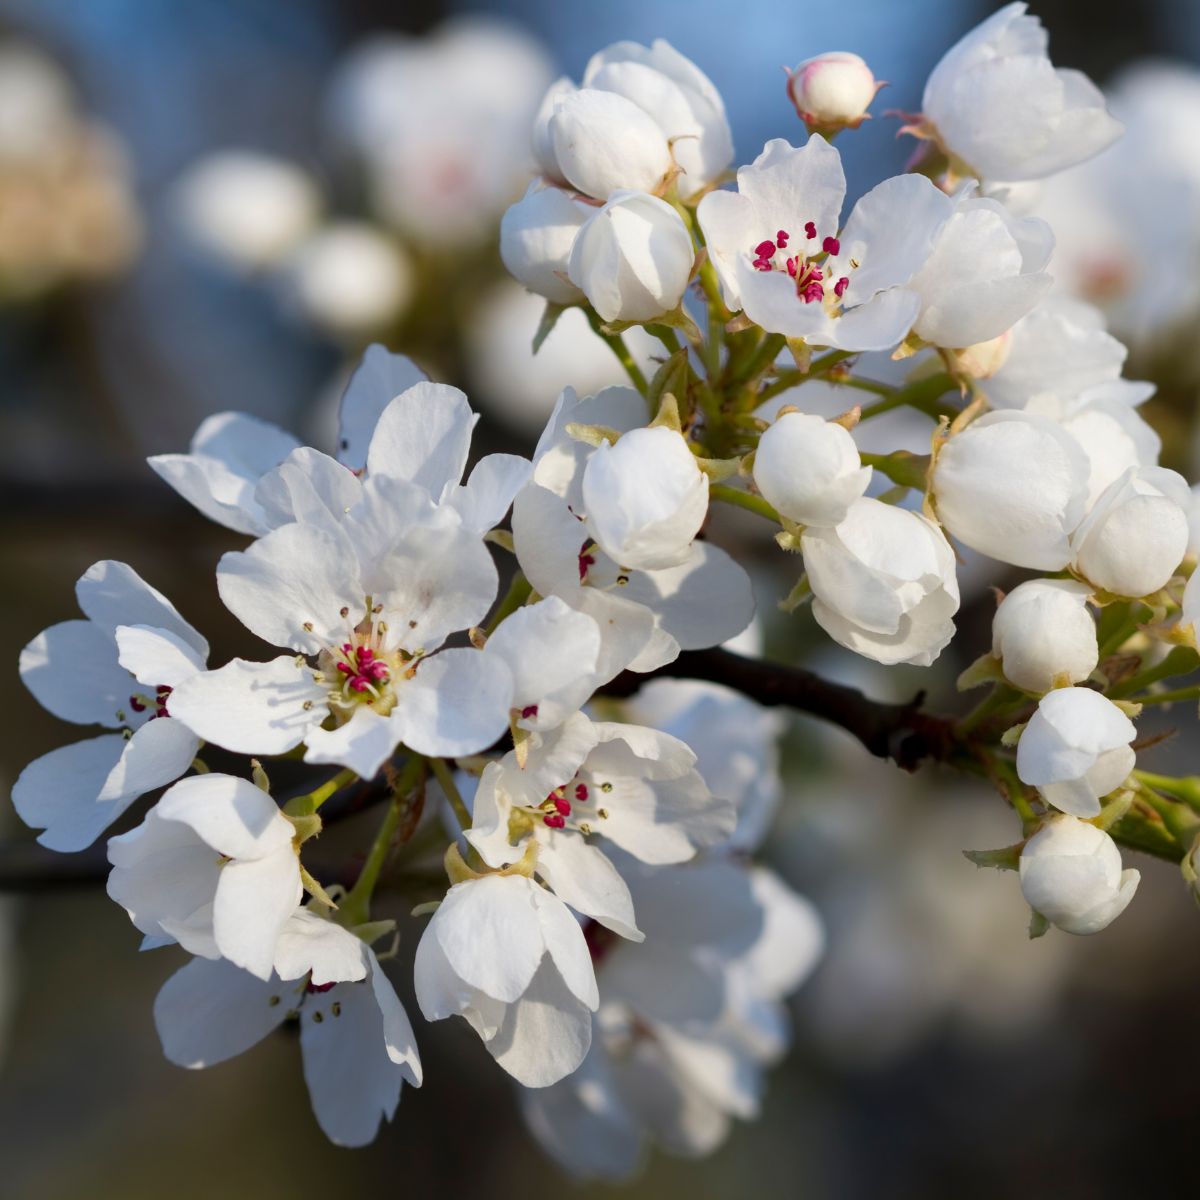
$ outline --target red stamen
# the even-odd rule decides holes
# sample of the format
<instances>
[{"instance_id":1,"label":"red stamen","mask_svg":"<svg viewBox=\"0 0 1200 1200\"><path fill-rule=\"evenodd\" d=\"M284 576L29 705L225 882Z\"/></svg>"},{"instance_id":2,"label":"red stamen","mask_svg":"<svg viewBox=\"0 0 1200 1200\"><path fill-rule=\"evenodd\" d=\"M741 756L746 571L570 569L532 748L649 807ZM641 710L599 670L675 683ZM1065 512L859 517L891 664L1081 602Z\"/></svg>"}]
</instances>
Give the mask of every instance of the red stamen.
<instances>
[{"instance_id":1,"label":"red stamen","mask_svg":"<svg viewBox=\"0 0 1200 1200\"><path fill-rule=\"evenodd\" d=\"M539 711L539 707L536 703L523 708L520 715L522 719L529 719L537 717Z\"/></svg>"},{"instance_id":2,"label":"red stamen","mask_svg":"<svg viewBox=\"0 0 1200 1200\"><path fill-rule=\"evenodd\" d=\"M565 817L571 814L572 807L570 802L564 798L558 797L554 797L553 802L557 811L561 816Z\"/></svg>"},{"instance_id":3,"label":"red stamen","mask_svg":"<svg viewBox=\"0 0 1200 1200\"><path fill-rule=\"evenodd\" d=\"M850 281L848 277L839 278L834 287L835 294L839 299L843 296L848 286Z\"/></svg>"},{"instance_id":4,"label":"red stamen","mask_svg":"<svg viewBox=\"0 0 1200 1200\"><path fill-rule=\"evenodd\" d=\"M786 263L787 271L790 277L795 278L797 277L798 267L798 259L794 257L788 259Z\"/></svg>"},{"instance_id":5,"label":"red stamen","mask_svg":"<svg viewBox=\"0 0 1200 1200\"><path fill-rule=\"evenodd\" d=\"M805 223L804 229L807 239L815 239L817 235L816 227L814 222L810 221Z\"/></svg>"},{"instance_id":6,"label":"red stamen","mask_svg":"<svg viewBox=\"0 0 1200 1200\"><path fill-rule=\"evenodd\" d=\"M553 829L561 829L565 827L565 819L563 815L557 814L550 814L543 818L544 825Z\"/></svg>"},{"instance_id":7,"label":"red stamen","mask_svg":"<svg viewBox=\"0 0 1200 1200\"><path fill-rule=\"evenodd\" d=\"M576 786L574 795L575 794L576 801L583 802L587 801L589 793L587 786L581 783Z\"/></svg>"},{"instance_id":8,"label":"red stamen","mask_svg":"<svg viewBox=\"0 0 1200 1200\"><path fill-rule=\"evenodd\" d=\"M756 246L754 252L757 257L765 259L769 258L776 252L776 246L774 242L769 240L765 240Z\"/></svg>"},{"instance_id":9,"label":"red stamen","mask_svg":"<svg viewBox=\"0 0 1200 1200\"><path fill-rule=\"evenodd\" d=\"M310 976L309 980L306 985L306 991L309 993L323 993L327 992L336 986L336 981L332 981L319 985L313 983Z\"/></svg>"},{"instance_id":10,"label":"red stamen","mask_svg":"<svg viewBox=\"0 0 1200 1200\"><path fill-rule=\"evenodd\" d=\"M786 230L779 230L776 235L776 239L779 249L783 249L786 248L790 235Z\"/></svg>"},{"instance_id":11,"label":"red stamen","mask_svg":"<svg viewBox=\"0 0 1200 1200\"><path fill-rule=\"evenodd\" d=\"M135 696L131 696L129 699L130 707L136 712L144 712L147 706Z\"/></svg>"},{"instance_id":12,"label":"red stamen","mask_svg":"<svg viewBox=\"0 0 1200 1200\"><path fill-rule=\"evenodd\" d=\"M840 250L840 241L836 238L831 236L824 239L822 245L823 250L828 254L836 256Z\"/></svg>"}]
</instances>

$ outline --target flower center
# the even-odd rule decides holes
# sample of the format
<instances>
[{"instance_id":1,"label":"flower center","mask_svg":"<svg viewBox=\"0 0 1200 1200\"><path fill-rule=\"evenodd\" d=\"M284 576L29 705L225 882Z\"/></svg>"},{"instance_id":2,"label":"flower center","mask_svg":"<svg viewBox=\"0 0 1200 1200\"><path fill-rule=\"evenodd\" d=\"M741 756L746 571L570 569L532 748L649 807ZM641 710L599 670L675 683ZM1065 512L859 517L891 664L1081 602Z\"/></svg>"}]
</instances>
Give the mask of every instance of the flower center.
<instances>
[{"instance_id":1,"label":"flower center","mask_svg":"<svg viewBox=\"0 0 1200 1200\"><path fill-rule=\"evenodd\" d=\"M752 264L759 272L784 271L795 281L796 294L804 303L825 302L828 290L840 302L851 280L845 274L832 279L829 260L836 258L840 252L840 243L836 236L825 236L818 247L806 245L819 239L815 223L810 220L804 224L805 244L803 251L798 247L790 247L791 233L780 228L772 238L765 239L752 248Z\"/></svg>"},{"instance_id":2,"label":"flower center","mask_svg":"<svg viewBox=\"0 0 1200 1200\"><path fill-rule=\"evenodd\" d=\"M613 783L597 781L580 773L571 780L550 792L539 806L521 809L525 815L553 830L571 829L587 835L596 831L595 822L606 820L610 814L604 806L604 797L613 791Z\"/></svg>"},{"instance_id":3,"label":"flower center","mask_svg":"<svg viewBox=\"0 0 1200 1200\"><path fill-rule=\"evenodd\" d=\"M152 720L157 718L170 716L167 705L167 700L173 689L165 685L159 685L155 690L153 698L145 694L135 693L129 697L130 708L137 713L141 713L152 707L153 711L148 719Z\"/></svg>"},{"instance_id":4,"label":"flower center","mask_svg":"<svg viewBox=\"0 0 1200 1200\"><path fill-rule=\"evenodd\" d=\"M402 650L386 651L383 645L388 625L380 618L381 606L369 607L367 615L356 627L348 628L344 641L327 644L317 656L316 681L328 686L330 710L339 724L348 720L359 705L369 705L382 715L388 715L395 703L395 684L412 673L412 657ZM313 623L305 623L306 631L313 633ZM342 618L348 617L348 610L342 610Z\"/></svg>"}]
</instances>

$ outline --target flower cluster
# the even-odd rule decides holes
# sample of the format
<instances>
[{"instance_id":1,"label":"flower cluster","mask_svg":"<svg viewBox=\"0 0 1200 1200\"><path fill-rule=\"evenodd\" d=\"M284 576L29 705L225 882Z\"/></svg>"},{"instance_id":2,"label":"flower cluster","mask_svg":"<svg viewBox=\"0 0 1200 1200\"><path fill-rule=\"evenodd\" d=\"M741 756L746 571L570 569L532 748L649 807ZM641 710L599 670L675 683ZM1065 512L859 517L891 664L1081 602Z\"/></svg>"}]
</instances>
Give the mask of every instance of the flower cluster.
<instances>
[{"instance_id":1,"label":"flower cluster","mask_svg":"<svg viewBox=\"0 0 1200 1200\"><path fill-rule=\"evenodd\" d=\"M520 1109L544 1149L575 1174L625 1175L651 1141L679 1154L704 1154L759 1105L765 1072L789 1041L784 1001L816 964L824 935L812 907L756 857L784 792L777 757L785 722L762 706L789 703L842 725L874 752L912 769L928 756L989 779L1018 819L1020 840L971 860L1016 871L1037 933L1101 931L1133 900L1140 873L1122 867L1120 844L1199 870L1200 782L1141 771L1138 720L1145 706L1200 697L1194 685L1163 691L1160 681L1200 670L1192 494L1137 408L1153 389L1122 377L1126 352L1090 305L1051 292L1055 238L1046 222L1008 208L1005 188L1053 176L1103 149L1120 131L1086 78L1052 66L1040 24L1012 3L967 36L939 62L906 129L924 141L913 171L883 180L849 206L836 137L862 124L878 86L863 60L842 52L813 57L788 75L787 94L804 126L736 170L723 102L708 77L665 42L616 44L592 57L580 83L555 81L530 119L538 176L500 221L501 254L514 277L546 302L535 350L565 316L578 316L627 373L629 385L561 393L530 457L470 453L476 417L461 390L431 381L408 359L371 345L342 396L337 450L331 456L243 413L209 417L186 452L150 459L156 473L207 517L252 540L217 565L220 600L273 654L209 665L205 639L127 565L99 562L78 583L82 619L51 626L22 652L21 675L36 698L62 718L111 730L31 763L13 789L16 809L53 850L86 848L143 795L167 787L137 825L108 839L109 890L151 947L176 945L193 957L161 990L154 1015L168 1057L203 1068L245 1050L286 1020L299 1021L306 1080L321 1129L342 1145L368 1143L422 1071L414 1032L382 964L396 955L396 922L377 910L394 852L411 843L443 850L444 884L413 915L427 917L412 959L416 1004L427 1021L460 1016L523 1090ZM756 614L747 547L802 566L782 609L811 616L834 643L877 664L931 666L954 640L959 603L987 570L998 587L991 646L959 680L990 691L971 712L952 718L882 704L796 669L714 649L746 633ZM350 875L317 868L309 848L346 794L383 806L379 832ZM367 129L391 77L382 51L343 99ZM265 764L274 757L307 763L322 782L277 800ZM206 745L250 759L237 774L208 769ZM887 432L904 412L924 424L915 450ZM661 348L638 361L625 337L634 326ZM312 199L278 177L302 226Z\"/></svg>"}]
</instances>

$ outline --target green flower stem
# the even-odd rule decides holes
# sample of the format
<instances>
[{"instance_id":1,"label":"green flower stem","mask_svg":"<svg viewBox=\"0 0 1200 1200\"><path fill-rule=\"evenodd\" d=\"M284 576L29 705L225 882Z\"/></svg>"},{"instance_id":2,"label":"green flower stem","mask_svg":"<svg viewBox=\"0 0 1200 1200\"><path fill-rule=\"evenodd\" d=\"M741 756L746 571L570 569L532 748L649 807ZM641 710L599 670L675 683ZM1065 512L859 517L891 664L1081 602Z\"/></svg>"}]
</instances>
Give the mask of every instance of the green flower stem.
<instances>
[{"instance_id":1,"label":"green flower stem","mask_svg":"<svg viewBox=\"0 0 1200 1200\"><path fill-rule=\"evenodd\" d=\"M985 697L967 714L957 724L956 729L959 735L964 735L976 729L983 721L1007 708L1013 707L1024 701L1025 697L1006 685L995 685L990 693Z\"/></svg>"},{"instance_id":2,"label":"green flower stem","mask_svg":"<svg viewBox=\"0 0 1200 1200\"><path fill-rule=\"evenodd\" d=\"M1159 663L1141 671L1111 688L1106 693L1110 699L1118 699L1130 696L1165 678L1193 674L1198 668L1195 652L1188 648L1176 647Z\"/></svg>"},{"instance_id":3,"label":"green flower stem","mask_svg":"<svg viewBox=\"0 0 1200 1200\"><path fill-rule=\"evenodd\" d=\"M284 812L290 816L306 816L316 813L324 803L340 790L352 783L358 778L355 772L349 769L343 769L325 783L305 794L294 798L285 805Z\"/></svg>"},{"instance_id":4,"label":"green flower stem","mask_svg":"<svg viewBox=\"0 0 1200 1200\"><path fill-rule=\"evenodd\" d=\"M502 621L523 605L532 593L532 585L522 572L516 571L507 592L487 624L486 631L489 635L495 631Z\"/></svg>"},{"instance_id":5,"label":"green flower stem","mask_svg":"<svg viewBox=\"0 0 1200 1200\"><path fill-rule=\"evenodd\" d=\"M644 396L648 389L645 377L633 358L631 353L619 334L610 334L603 331L601 318L588 306L584 310L594 332L608 345L623 367L636 389Z\"/></svg>"},{"instance_id":6,"label":"green flower stem","mask_svg":"<svg viewBox=\"0 0 1200 1200\"><path fill-rule=\"evenodd\" d=\"M1137 696L1130 698L1135 702L1144 706L1190 701L1200 701L1200 685L1194 685L1189 687L1141 696Z\"/></svg>"},{"instance_id":7,"label":"green flower stem","mask_svg":"<svg viewBox=\"0 0 1200 1200\"><path fill-rule=\"evenodd\" d=\"M453 810L461 828L465 831L472 826L472 817L463 800L454 781L452 772L445 760L437 758L428 759L430 768Z\"/></svg>"},{"instance_id":8,"label":"green flower stem","mask_svg":"<svg viewBox=\"0 0 1200 1200\"><path fill-rule=\"evenodd\" d=\"M766 334L749 358L737 373L733 381L734 385L739 385L753 380L769 369L786 346L786 338L781 334Z\"/></svg>"},{"instance_id":9,"label":"green flower stem","mask_svg":"<svg viewBox=\"0 0 1200 1200\"><path fill-rule=\"evenodd\" d=\"M941 401L941 397L955 385L949 375L943 373L916 382L891 394L885 399L862 410L860 420L866 420L896 408L906 406L922 412L936 420L945 415L953 417L959 412L958 406Z\"/></svg>"},{"instance_id":10,"label":"green flower stem","mask_svg":"<svg viewBox=\"0 0 1200 1200\"><path fill-rule=\"evenodd\" d=\"M1185 803L1194 810L1200 813L1200 777L1193 776L1176 778L1157 774L1141 770L1134 770L1133 775L1136 780L1149 787L1173 797Z\"/></svg>"},{"instance_id":11,"label":"green flower stem","mask_svg":"<svg viewBox=\"0 0 1200 1200\"><path fill-rule=\"evenodd\" d=\"M678 338L673 329L668 326L656 324L649 324L645 326L647 332L658 339L671 354L681 349Z\"/></svg>"},{"instance_id":12,"label":"green flower stem","mask_svg":"<svg viewBox=\"0 0 1200 1200\"><path fill-rule=\"evenodd\" d=\"M782 524L779 514L766 500L759 496L727 485L711 484L709 491L710 499L722 501L760 515L777 524Z\"/></svg>"},{"instance_id":13,"label":"green flower stem","mask_svg":"<svg viewBox=\"0 0 1200 1200\"><path fill-rule=\"evenodd\" d=\"M866 453L859 455L863 464L875 468L898 485L924 491L926 486L926 477L929 467L929 457L913 454L903 451L897 451L887 455L879 455Z\"/></svg>"},{"instance_id":14,"label":"green flower stem","mask_svg":"<svg viewBox=\"0 0 1200 1200\"><path fill-rule=\"evenodd\" d=\"M339 905L340 921L349 926L365 923L369 919L371 899L401 821L409 810L414 797L423 785L426 761L422 756L414 754L409 758L394 785L389 803L355 884Z\"/></svg>"}]
</instances>

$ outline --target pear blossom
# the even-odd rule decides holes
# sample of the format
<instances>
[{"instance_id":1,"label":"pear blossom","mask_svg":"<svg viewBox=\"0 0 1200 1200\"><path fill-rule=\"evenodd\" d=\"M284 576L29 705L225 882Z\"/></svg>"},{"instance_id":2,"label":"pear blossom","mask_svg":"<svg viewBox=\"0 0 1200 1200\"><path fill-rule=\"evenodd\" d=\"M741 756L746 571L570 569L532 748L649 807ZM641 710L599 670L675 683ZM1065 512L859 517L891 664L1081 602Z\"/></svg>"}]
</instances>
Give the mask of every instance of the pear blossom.
<instances>
[{"instance_id":1,"label":"pear blossom","mask_svg":"<svg viewBox=\"0 0 1200 1200\"><path fill-rule=\"evenodd\" d=\"M284 160L251 151L233 150L211 155L192 164L174 184L174 208L184 232L197 246L229 268L248 270L277 266L316 228L323 202L317 185L303 169Z\"/></svg>"},{"instance_id":2,"label":"pear blossom","mask_svg":"<svg viewBox=\"0 0 1200 1200\"><path fill-rule=\"evenodd\" d=\"M501 658L512 676L511 723L525 730L553 730L578 711L597 688L597 667L601 652L601 633L594 619L574 609L554 595L519 609L505 618L487 640L484 651L487 656Z\"/></svg>"},{"instance_id":3,"label":"pear blossom","mask_svg":"<svg viewBox=\"0 0 1200 1200\"><path fill-rule=\"evenodd\" d=\"M591 720L577 713L553 731L537 734L519 757L516 749L484 768L474 799L472 826L466 838L492 868L520 861L531 839L536 845L535 872L562 901L625 937L641 940L628 888L602 846L608 842L643 862L662 864L688 861L702 848L724 840L734 829L735 813L731 800L713 797L694 767L696 756L685 744L666 734L643 727Z\"/></svg>"},{"instance_id":4,"label":"pear blossom","mask_svg":"<svg viewBox=\"0 0 1200 1200\"><path fill-rule=\"evenodd\" d=\"M1033 910L1064 932L1087 935L1103 930L1125 910L1137 889L1141 875L1136 869L1122 869L1121 854L1110 836L1098 827L1069 815L1053 815L1023 847L1018 864L1022 892Z\"/></svg>"},{"instance_id":5,"label":"pear blossom","mask_svg":"<svg viewBox=\"0 0 1200 1200\"><path fill-rule=\"evenodd\" d=\"M1036 218L1015 218L994 199L976 196L970 187L956 198L954 211L938 235L927 260L907 285L921 297L921 310L912 331L926 342L943 347L966 347L998 337L1032 309L1051 286L1051 276L1044 271L1053 251L1054 239L1049 225Z\"/></svg>"},{"instance_id":6,"label":"pear blossom","mask_svg":"<svg viewBox=\"0 0 1200 1200\"><path fill-rule=\"evenodd\" d=\"M712 794L732 801L737 811L737 827L727 843L731 850L751 851L762 841L783 795L778 742L787 725L780 713L762 707L729 688L713 683L675 679L650 679L625 705L624 714L633 722L653 726L689 745L696 755L696 767Z\"/></svg>"},{"instance_id":7,"label":"pear blossom","mask_svg":"<svg viewBox=\"0 0 1200 1200\"><path fill-rule=\"evenodd\" d=\"M755 484L762 495L783 517L804 525L835 526L844 519L852 503L863 495L871 481L871 468L862 466L857 447L849 432L841 425L807 413L789 412L781 416L761 435L754 459L753 473Z\"/></svg>"},{"instance_id":8,"label":"pear blossom","mask_svg":"<svg viewBox=\"0 0 1200 1200\"><path fill-rule=\"evenodd\" d=\"M500 1066L528 1087L546 1087L574 1071L585 1058L592 1039L592 1014L598 1003L595 976L582 930L566 905L531 879L519 874L492 874L456 883L449 889L423 933L416 952L414 982L418 1005L428 1021L464 1016Z\"/></svg>"},{"instance_id":9,"label":"pear blossom","mask_svg":"<svg viewBox=\"0 0 1200 1200\"><path fill-rule=\"evenodd\" d=\"M678 307L691 276L695 253L689 231L678 213L662 199L642 192L619 189L612 191L605 204L582 224L572 243L568 263L568 278L586 297L598 314L607 321L650 321Z\"/></svg>"},{"instance_id":10,"label":"pear blossom","mask_svg":"<svg viewBox=\"0 0 1200 1200\"><path fill-rule=\"evenodd\" d=\"M293 826L267 793L248 781L212 772L183 780L171 787L135 829L109 840L109 895L126 909L136 927L152 939L162 936L175 940L191 953L208 958L221 957L265 981L271 976L279 935L298 908L303 892Z\"/></svg>"},{"instance_id":11,"label":"pear blossom","mask_svg":"<svg viewBox=\"0 0 1200 1200\"><path fill-rule=\"evenodd\" d=\"M597 210L560 189L540 185L535 181L530 186L525 196L506 211L500 223L500 252L505 266L513 277L532 291L557 304L579 303L584 297L583 291L567 277L569 259L578 231Z\"/></svg>"},{"instance_id":12,"label":"pear blossom","mask_svg":"<svg viewBox=\"0 0 1200 1200\"><path fill-rule=\"evenodd\" d=\"M419 243L457 250L492 237L496 218L523 189L534 166L528 148L528 129L554 71L545 47L516 24L479 13L455 16L419 38L386 32L363 39L337 64L325 106L326 123L335 142L360 166L370 208L392 226Z\"/></svg>"},{"instance_id":13,"label":"pear blossom","mask_svg":"<svg viewBox=\"0 0 1200 1200\"><path fill-rule=\"evenodd\" d=\"M1136 735L1134 724L1114 702L1086 687L1065 687L1046 693L1018 741L1017 772L1023 782L1036 786L1047 802L1062 811L1081 818L1095 817L1100 811L1100 798L1117 789L1133 769L1136 755L1130 744Z\"/></svg>"},{"instance_id":14,"label":"pear blossom","mask_svg":"<svg viewBox=\"0 0 1200 1200\"><path fill-rule=\"evenodd\" d=\"M989 374L985 392L992 408L1027 408L1049 416L1057 416L1092 387L1118 380L1127 354L1125 347L1105 330L1103 314L1091 305L1056 294L1042 299L1036 307L1011 327L1003 362Z\"/></svg>"},{"instance_id":15,"label":"pear blossom","mask_svg":"<svg viewBox=\"0 0 1200 1200\"><path fill-rule=\"evenodd\" d=\"M1019 585L1004 597L993 619L993 654L1000 663L1005 676L1014 686L1036 694L1046 693L1064 681L1073 684L1084 682L1097 666L1099 655L1095 623L1086 606L1091 592L1090 586L1071 580L1030 580Z\"/></svg>"},{"instance_id":16,"label":"pear blossom","mask_svg":"<svg viewBox=\"0 0 1200 1200\"><path fill-rule=\"evenodd\" d=\"M1120 596L1141 597L1163 588L1178 569L1187 551L1189 538L1188 515L1191 497L1186 482L1175 472L1159 467L1131 468L1105 489L1072 536L1073 568L1092 585Z\"/></svg>"},{"instance_id":17,"label":"pear blossom","mask_svg":"<svg viewBox=\"0 0 1200 1200\"><path fill-rule=\"evenodd\" d=\"M279 940L274 972L264 981L223 959L196 958L178 971L162 987L154 1006L154 1019L167 1059L190 1070L212 1066L243 1053L286 1021L298 1021L304 1076L318 1124L332 1143L345 1146L364 1146L374 1139L381 1121L393 1118L404 1082L420 1087L423 1072L409 1019L371 948L351 932L304 909L292 915Z\"/></svg>"},{"instance_id":18,"label":"pear blossom","mask_svg":"<svg viewBox=\"0 0 1200 1200\"><path fill-rule=\"evenodd\" d=\"M1038 180L1091 157L1115 141L1123 128L1107 111L1102 94L1082 72L1054 67L1047 55L1048 35L1037 18L1026 15L1026 3L1009 3L971 31L944 55L927 80L922 103L926 135L935 138L945 152L988 181Z\"/></svg>"},{"instance_id":19,"label":"pear blossom","mask_svg":"<svg viewBox=\"0 0 1200 1200\"><path fill-rule=\"evenodd\" d=\"M415 288L414 267L401 246L367 222L343 220L327 224L296 248L285 265L285 288L287 297L305 320L329 335L360 343L398 320L407 308Z\"/></svg>"},{"instance_id":20,"label":"pear blossom","mask_svg":"<svg viewBox=\"0 0 1200 1200\"><path fill-rule=\"evenodd\" d=\"M365 778L373 777L401 742L420 754L453 755L480 751L505 730L513 680L503 661L469 647L439 649L449 635L482 622L496 594L497 573L482 538L466 529L455 510L434 504L419 485L379 476L358 509L338 523L292 523L273 530L244 551L225 554L218 568L218 588L225 604L254 634L293 653L260 664L236 658L220 669L195 676L179 694L180 709L207 740L242 753L279 754L305 743L307 762L343 764Z\"/></svg>"},{"instance_id":21,"label":"pear blossom","mask_svg":"<svg viewBox=\"0 0 1200 1200\"><path fill-rule=\"evenodd\" d=\"M204 669L209 645L162 594L148 585L127 564L102 560L88 569L76 584L76 597L86 619L64 621L43 631L20 652L21 680L39 703L60 718L76 724L102 726L111 731L52 751L26 766L11 791L14 806L25 823L43 830L37 841L54 850L75 851L86 848L140 796L177 779L190 768L200 745L198 736L171 711L173 690Z\"/></svg>"},{"instance_id":22,"label":"pear blossom","mask_svg":"<svg viewBox=\"0 0 1200 1200\"><path fill-rule=\"evenodd\" d=\"M1090 466L1079 444L1050 419L1019 411L999 411L983 416L949 438L937 456L930 479L930 496L945 530L965 544L1002 562L1044 570L1058 570L1072 558L1069 538L1084 515Z\"/></svg>"},{"instance_id":23,"label":"pear blossom","mask_svg":"<svg viewBox=\"0 0 1200 1200\"><path fill-rule=\"evenodd\" d=\"M645 401L635 390L617 387L581 399L569 388L562 393L534 454L534 477L514 501L512 520L515 549L521 568L540 595L557 595L573 608L591 614L601 629L602 649L598 673L603 682L625 668L646 671L674 660L680 650L716 645L741 632L753 617L753 597L746 574L723 550L699 540L693 542L682 564L653 571L624 566L603 551L588 524L582 482L594 447L571 437L567 429L570 424L597 425L625 435L645 424Z\"/></svg>"},{"instance_id":24,"label":"pear blossom","mask_svg":"<svg viewBox=\"0 0 1200 1200\"><path fill-rule=\"evenodd\" d=\"M1136 406L1151 394L1153 385L1124 380L1116 380L1089 388L1070 405L1059 419L1063 429L1071 435L1084 451L1089 463L1088 492L1088 509L1094 508L1102 493L1130 469L1157 467L1162 447L1161 439L1153 427L1136 411Z\"/></svg>"},{"instance_id":25,"label":"pear blossom","mask_svg":"<svg viewBox=\"0 0 1200 1200\"><path fill-rule=\"evenodd\" d=\"M813 614L818 624L838 643L877 662L930 665L952 638L959 599L953 552L939 529L924 516L864 496L851 504L844 520L834 527L808 527L800 540L813 597Z\"/></svg>"},{"instance_id":26,"label":"pear blossom","mask_svg":"<svg viewBox=\"0 0 1200 1200\"><path fill-rule=\"evenodd\" d=\"M486 405L488 414L524 437L539 437L564 386L570 386L581 396L627 382L627 375L607 344L594 334L581 307L564 308L535 353L531 344L545 313L545 300L507 279L490 288L479 299L466 338L466 367L472 392ZM662 353L662 344L641 326L632 326L621 335L636 364L651 376Z\"/></svg>"},{"instance_id":27,"label":"pear blossom","mask_svg":"<svg viewBox=\"0 0 1200 1200\"><path fill-rule=\"evenodd\" d=\"M654 912L654 935L641 946L593 929L590 940L600 996L591 1050L577 1072L549 1088L522 1093L522 1113L541 1146L572 1175L623 1178L633 1171L648 1140L670 1153L691 1157L710 1152L725 1138L734 1119L756 1116L764 1087L764 1069L782 1057L790 1037L782 998L795 990L812 970L821 952L821 929L812 907L769 871L707 861L672 871L641 871L632 882L644 907Z\"/></svg>"},{"instance_id":28,"label":"pear blossom","mask_svg":"<svg viewBox=\"0 0 1200 1200\"><path fill-rule=\"evenodd\" d=\"M706 187L728 166L733 154L732 138L720 94L699 68L660 38L647 48L631 42L619 42L591 57L579 89L568 80L559 80L549 89L535 121L533 139L535 154L549 180L570 183L577 191L602 201L621 188L654 193L678 169L677 189L685 199Z\"/></svg>"},{"instance_id":29,"label":"pear blossom","mask_svg":"<svg viewBox=\"0 0 1200 1200\"><path fill-rule=\"evenodd\" d=\"M582 478L582 495L589 526L599 548L622 565L652 570L677 566L685 562L708 511L708 481L680 432L664 427L630 430L613 445L604 441L588 459Z\"/></svg>"},{"instance_id":30,"label":"pear blossom","mask_svg":"<svg viewBox=\"0 0 1200 1200\"><path fill-rule=\"evenodd\" d=\"M858 55L843 51L832 51L807 59L788 74L787 91L799 117L812 129L831 132L846 128L857 128L867 117L867 110L880 87L866 62Z\"/></svg>"},{"instance_id":31,"label":"pear blossom","mask_svg":"<svg viewBox=\"0 0 1200 1200\"><path fill-rule=\"evenodd\" d=\"M655 39L648 48L627 40L616 43L592 56L581 80L583 88L607 91L626 97L652 116L667 138L674 165L680 172L675 184L681 197L690 198L716 179L729 165L733 156L733 142L722 99L711 81L697 66L662 39Z\"/></svg>"},{"instance_id":32,"label":"pear blossom","mask_svg":"<svg viewBox=\"0 0 1200 1200\"><path fill-rule=\"evenodd\" d=\"M922 308L921 296L908 285L928 259L941 230L954 212L955 203L921 175L899 176L885 181L859 199L840 234L838 224L846 187L839 154L819 135L814 135L799 150L780 138L768 142L754 163L738 170L738 192L717 191L705 196L696 211L728 305L768 331L844 350L889 350L905 338Z\"/></svg>"},{"instance_id":33,"label":"pear blossom","mask_svg":"<svg viewBox=\"0 0 1200 1200\"><path fill-rule=\"evenodd\" d=\"M210 518L244 533L265 533L296 521L333 525L355 515L370 524L369 507L384 503L379 496L387 481L420 489L435 504L457 512L464 527L481 535L501 521L530 471L529 462L511 454L491 454L478 461L465 484L460 482L467 462L473 428L478 419L461 390L428 382L410 360L376 345L369 348L347 386L341 402L337 459L297 444L289 435L240 414L223 414L202 425L188 455L159 455L148 460L157 473Z\"/></svg>"}]
</instances>

